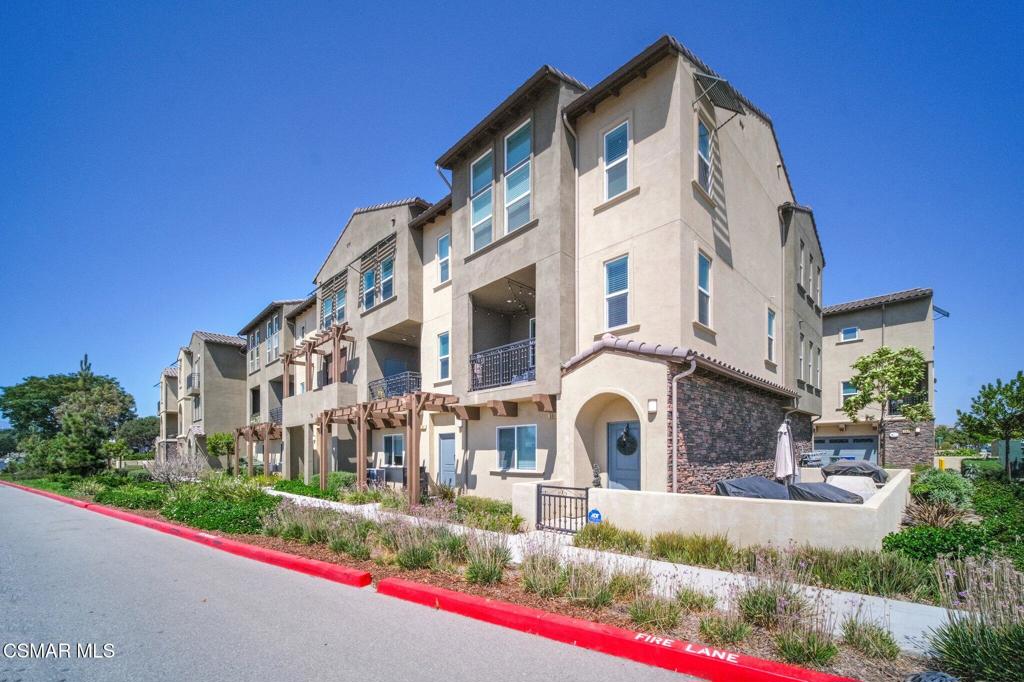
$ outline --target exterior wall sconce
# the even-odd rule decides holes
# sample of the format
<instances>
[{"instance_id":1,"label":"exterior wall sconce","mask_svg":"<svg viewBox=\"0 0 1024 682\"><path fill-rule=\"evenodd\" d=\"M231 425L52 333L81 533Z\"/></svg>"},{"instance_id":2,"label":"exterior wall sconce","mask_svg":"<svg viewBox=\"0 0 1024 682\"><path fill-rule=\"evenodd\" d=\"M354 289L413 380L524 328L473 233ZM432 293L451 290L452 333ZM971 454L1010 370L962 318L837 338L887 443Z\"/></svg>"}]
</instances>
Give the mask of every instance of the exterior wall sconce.
<instances>
[{"instance_id":1,"label":"exterior wall sconce","mask_svg":"<svg viewBox=\"0 0 1024 682\"><path fill-rule=\"evenodd\" d=\"M649 399L647 402L647 411L650 416L654 416L658 410L658 399Z\"/></svg>"}]
</instances>

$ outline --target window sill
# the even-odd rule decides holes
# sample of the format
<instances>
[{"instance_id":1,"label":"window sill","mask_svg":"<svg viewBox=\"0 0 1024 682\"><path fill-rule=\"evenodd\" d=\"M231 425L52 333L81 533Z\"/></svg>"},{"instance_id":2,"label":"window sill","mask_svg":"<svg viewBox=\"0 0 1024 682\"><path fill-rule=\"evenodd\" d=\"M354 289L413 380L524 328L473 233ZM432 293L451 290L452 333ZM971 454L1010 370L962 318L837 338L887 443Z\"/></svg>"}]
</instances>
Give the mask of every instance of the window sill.
<instances>
[{"instance_id":1,"label":"window sill","mask_svg":"<svg viewBox=\"0 0 1024 682\"><path fill-rule=\"evenodd\" d=\"M702 199L709 203L713 207L717 207L718 203L717 202L710 193L695 180L692 180L691 183L694 188Z\"/></svg>"},{"instance_id":2,"label":"window sill","mask_svg":"<svg viewBox=\"0 0 1024 682\"><path fill-rule=\"evenodd\" d=\"M539 219L535 218L512 232L505 234L478 250L468 255L463 259L463 263L467 263L489 252L510 241L516 237L536 227L539 223Z\"/></svg>"},{"instance_id":3,"label":"window sill","mask_svg":"<svg viewBox=\"0 0 1024 682\"><path fill-rule=\"evenodd\" d=\"M451 286L452 280L450 277L449 279L433 287L433 291L436 292L441 291L441 290Z\"/></svg>"},{"instance_id":4,"label":"window sill","mask_svg":"<svg viewBox=\"0 0 1024 682\"><path fill-rule=\"evenodd\" d=\"M376 304L372 307L361 311L360 315L364 316L374 312L383 307L397 300L397 295L393 295L393 296L386 300L380 302Z\"/></svg>"},{"instance_id":5,"label":"window sill","mask_svg":"<svg viewBox=\"0 0 1024 682\"><path fill-rule=\"evenodd\" d=\"M767 359L764 359L764 366L769 370L774 372L777 371L778 367L777 363Z\"/></svg>"},{"instance_id":6,"label":"window sill","mask_svg":"<svg viewBox=\"0 0 1024 682\"><path fill-rule=\"evenodd\" d=\"M801 282L797 281L796 284L797 290L801 296L806 296L806 290Z\"/></svg>"},{"instance_id":7,"label":"window sill","mask_svg":"<svg viewBox=\"0 0 1024 682\"><path fill-rule=\"evenodd\" d=\"M609 328L595 334L594 335L594 341L599 340L606 334L611 334L617 336L624 334L633 333L640 329L640 323L633 323L631 324L622 325L615 327Z\"/></svg>"},{"instance_id":8,"label":"window sill","mask_svg":"<svg viewBox=\"0 0 1024 682\"><path fill-rule=\"evenodd\" d=\"M638 185L616 196L611 198L596 206L593 210L593 215L597 215L636 196L640 193L640 186Z\"/></svg>"},{"instance_id":9,"label":"window sill","mask_svg":"<svg viewBox=\"0 0 1024 682\"><path fill-rule=\"evenodd\" d=\"M841 345L857 343L861 342L865 339L861 338L855 338L857 339L843 340L836 341L836 345Z\"/></svg>"},{"instance_id":10,"label":"window sill","mask_svg":"<svg viewBox=\"0 0 1024 682\"><path fill-rule=\"evenodd\" d=\"M441 380L434 382L434 387L439 387L450 386L452 383L452 378Z\"/></svg>"},{"instance_id":11,"label":"window sill","mask_svg":"<svg viewBox=\"0 0 1024 682\"><path fill-rule=\"evenodd\" d=\"M543 476L543 472L535 470L515 469L500 469L496 470L492 470L488 473L493 476L498 476L535 477Z\"/></svg>"},{"instance_id":12,"label":"window sill","mask_svg":"<svg viewBox=\"0 0 1024 682\"><path fill-rule=\"evenodd\" d=\"M712 328L696 320L692 323L695 330L709 334L713 336L717 336L717 332Z\"/></svg>"}]
</instances>

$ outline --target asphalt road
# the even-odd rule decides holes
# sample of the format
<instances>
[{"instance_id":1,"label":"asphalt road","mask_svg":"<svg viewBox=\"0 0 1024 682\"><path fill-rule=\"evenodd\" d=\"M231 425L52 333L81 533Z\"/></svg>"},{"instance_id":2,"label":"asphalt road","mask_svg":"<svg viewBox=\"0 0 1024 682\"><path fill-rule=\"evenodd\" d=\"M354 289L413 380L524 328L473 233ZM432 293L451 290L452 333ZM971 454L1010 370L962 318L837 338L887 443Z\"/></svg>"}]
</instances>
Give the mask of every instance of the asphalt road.
<instances>
[{"instance_id":1,"label":"asphalt road","mask_svg":"<svg viewBox=\"0 0 1024 682\"><path fill-rule=\"evenodd\" d=\"M155 680L351 680L360 682L429 680L489 682L508 680L631 680L681 680L687 677L382 596L253 561L0 485L0 682L48 680L146 681ZM22 659L8 657L12 644L68 643L72 658ZM96 658L79 658L78 645L95 644ZM113 656L103 658L106 644L112 645Z\"/></svg>"}]
</instances>

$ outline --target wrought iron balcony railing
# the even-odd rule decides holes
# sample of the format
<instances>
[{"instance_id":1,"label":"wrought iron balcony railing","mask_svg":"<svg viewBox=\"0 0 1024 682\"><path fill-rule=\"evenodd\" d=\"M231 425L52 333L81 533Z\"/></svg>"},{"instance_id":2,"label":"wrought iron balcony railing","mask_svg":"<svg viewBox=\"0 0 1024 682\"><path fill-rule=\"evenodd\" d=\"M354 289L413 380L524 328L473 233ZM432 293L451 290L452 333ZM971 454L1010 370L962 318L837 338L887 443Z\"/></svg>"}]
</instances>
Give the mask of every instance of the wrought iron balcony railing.
<instances>
[{"instance_id":1,"label":"wrought iron balcony railing","mask_svg":"<svg viewBox=\"0 0 1024 682\"><path fill-rule=\"evenodd\" d=\"M369 400L375 400L400 396L419 391L421 387L421 376L419 372L408 371L375 380L368 384Z\"/></svg>"},{"instance_id":2,"label":"wrought iron balcony railing","mask_svg":"<svg viewBox=\"0 0 1024 682\"><path fill-rule=\"evenodd\" d=\"M189 395L194 395L199 393L200 385L200 373L189 373L186 378L186 388Z\"/></svg>"},{"instance_id":3,"label":"wrought iron balcony railing","mask_svg":"<svg viewBox=\"0 0 1024 682\"><path fill-rule=\"evenodd\" d=\"M283 414L282 407L275 407L270 409L268 415L270 423L275 424L281 424L282 422Z\"/></svg>"},{"instance_id":4,"label":"wrought iron balcony railing","mask_svg":"<svg viewBox=\"0 0 1024 682\"><path fill-rule=\"evenodd\" d=\"M470 356L470 370L471 390L479 390L510 385L535 380L536 376L535 363L535 339L530 338L475 353Z\"/></svg>"}]
</instances>

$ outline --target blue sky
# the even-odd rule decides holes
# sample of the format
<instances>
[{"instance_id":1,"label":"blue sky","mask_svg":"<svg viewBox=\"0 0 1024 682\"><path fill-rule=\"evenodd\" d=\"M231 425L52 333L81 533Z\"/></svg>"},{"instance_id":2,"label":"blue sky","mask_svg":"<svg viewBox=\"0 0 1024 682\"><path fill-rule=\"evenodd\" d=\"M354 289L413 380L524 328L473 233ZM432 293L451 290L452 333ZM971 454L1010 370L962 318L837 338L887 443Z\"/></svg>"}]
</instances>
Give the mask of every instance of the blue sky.
<instances>
[{"instance_id":1,"label":"blue sky","mask_svg":"<svg viewBox=\"0 0 1024 682\"><path fill-rule=\"evenodd\" d=\"M981 384L1024 368L1022 185L1024 53L1018 45L1021 9L987 3L983 12L964 3L728 4L634 3L564 3L547 1L509 6L445 3L443 8L409 3L83 3L7 2L0 4L0 278L10 324L0 338L0 386L29 375L73 370L88 351L95 371L115 375L137 399L140 415L155 412L154 382L195 328L233 333L272 298L300 297L310 292L312 276L353 208L413 194L436 200L446 191L433 169L433 160L545 61L592 85L665 32L675 35L773 117L799 202L814 207L826 254L825 301L829 303L917 286L935 287L937 303L953 315L936 323L938 418L950 422Z\"/></svg>"}]
</instances>

